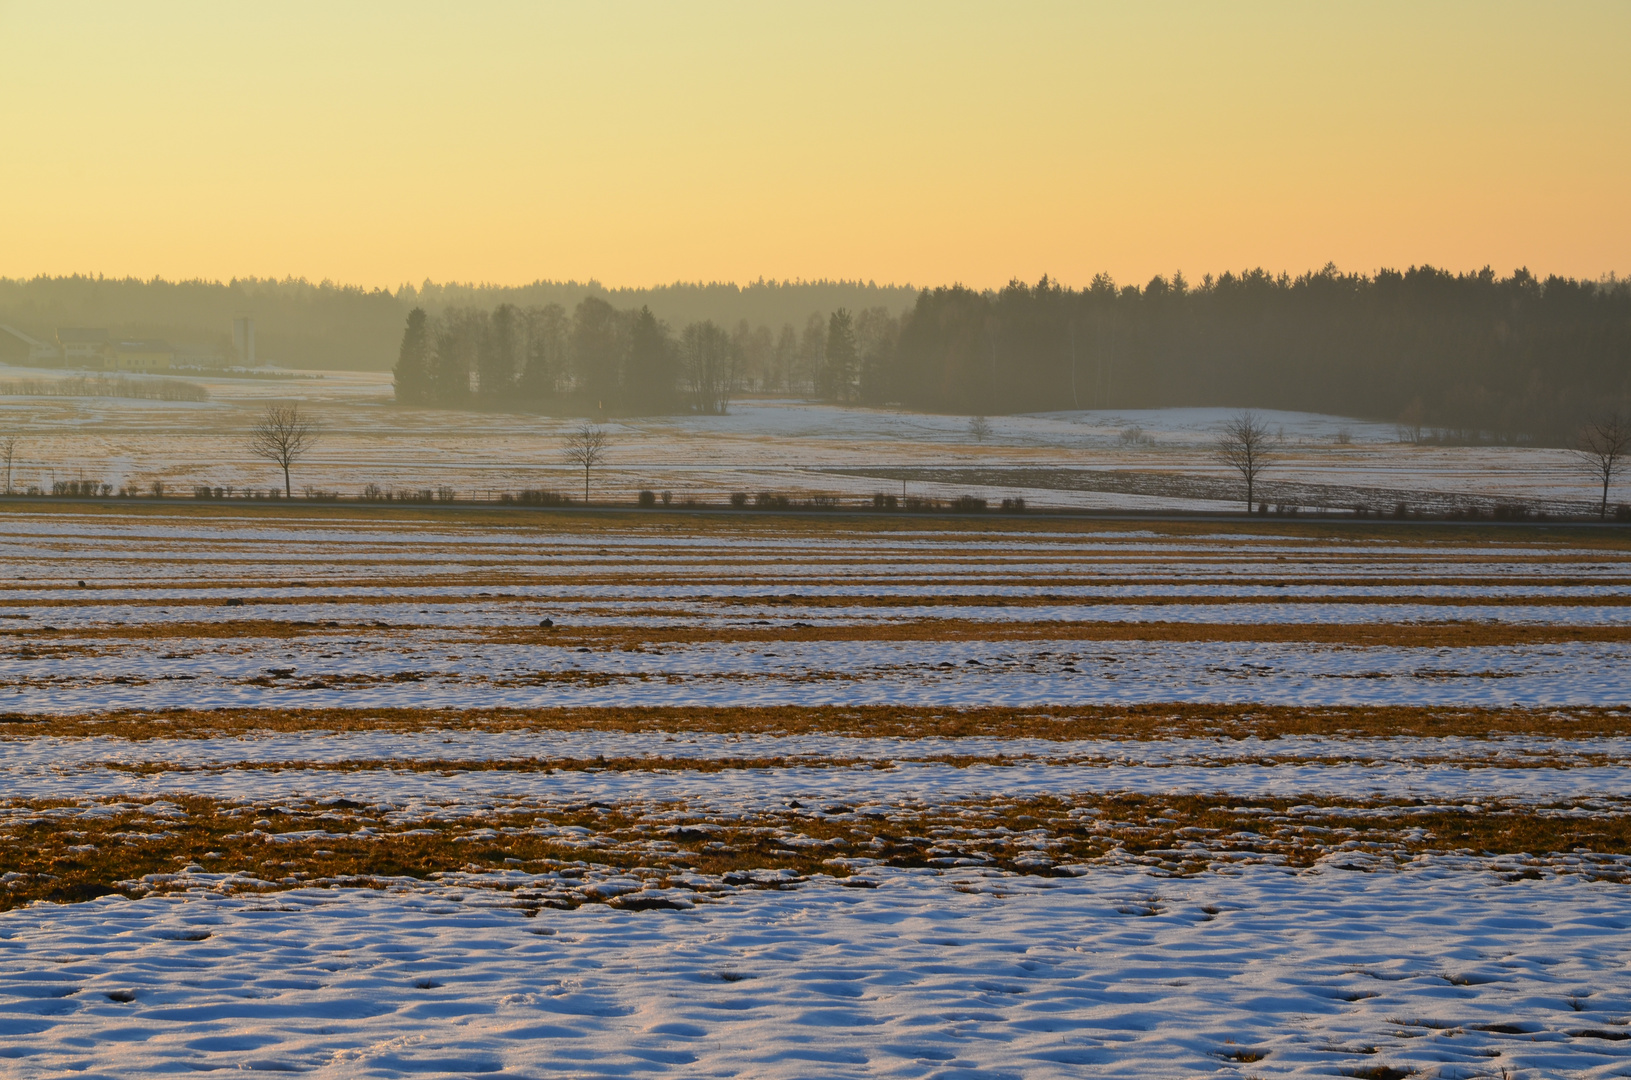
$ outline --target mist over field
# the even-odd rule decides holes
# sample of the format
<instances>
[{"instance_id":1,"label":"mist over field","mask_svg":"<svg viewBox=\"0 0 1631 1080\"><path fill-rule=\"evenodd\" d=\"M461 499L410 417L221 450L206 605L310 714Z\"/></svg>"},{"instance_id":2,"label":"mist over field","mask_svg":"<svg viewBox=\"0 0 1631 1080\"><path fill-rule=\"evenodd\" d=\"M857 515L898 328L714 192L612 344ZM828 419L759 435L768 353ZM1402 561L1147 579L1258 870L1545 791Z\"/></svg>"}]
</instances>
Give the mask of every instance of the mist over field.
<instances>
[{"instance_id":1,"label":"mist over field","mask_svg":"<svg viewBox=\"0 0 1631 1080\"><path fill-rule=\"evenodd\" d=\"M676 325L705 318L732 327L744 319L753 325L802 324L813 310L882 308L897 315L915 303L917 289L842 281L679 284L649 287L606 287L594 282L538 282L522 286L474 285L425 281L388 290L291 279L234 278L228 281L175 281L75 277L0 278L0 321L47 340L61 326L110 327L129 337L161 339L227 353L231 320L246 315L256 319L261 355L270 362L291 367L340 370L388 370L396 361L404 319L416 305L438 314L449 308L537 307L557 304L571 310L589 296L621 308L649 306L658 317ZM0 336L0 360L20 355L16 341Z\"/></svg>"},{"instance_id":2,"label":"mist over field","mask_svg":"<svg viewBox=\"0 0 1631 1080\"><path fill-rule=\"evenodd\" d=\"M592 284L538 283L525 287L407 285L391 292L294 281L170 282L80 278L0 280L0 323L47 342L63 327L96 326L119 337L164 339L179 357L219 364L233 352L228 330L236 317L255 320L260 361L295 369L394 370L399 402L437 407L624 415L722 411L734 395L753 393L947 413L996 414L1108 408L1256 407L1336 414L1437 430L1448 441L1569 444L1586 418L1631 408L1631 282L1483 271L1457 274L1429 267L1355 275L1329 267L1294 277L1257 270L1188 280L1180 273L1122 286L1104 274L1077 290L1048 279L983 292L953 285L919 289L854 282L764 282L608 290ZM30 350L19 335L0 333L0 361L25 362Z\"/></svg>"}]
</instances>

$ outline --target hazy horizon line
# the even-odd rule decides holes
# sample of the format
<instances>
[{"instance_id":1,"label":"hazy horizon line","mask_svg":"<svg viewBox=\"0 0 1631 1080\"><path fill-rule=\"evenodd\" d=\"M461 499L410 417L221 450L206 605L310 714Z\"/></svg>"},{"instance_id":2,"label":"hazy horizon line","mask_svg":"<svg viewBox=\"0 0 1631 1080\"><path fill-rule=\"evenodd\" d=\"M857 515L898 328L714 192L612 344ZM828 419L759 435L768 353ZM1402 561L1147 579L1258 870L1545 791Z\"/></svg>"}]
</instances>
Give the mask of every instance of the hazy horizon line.
<instances>
[{"instance_id":1,"label":"hazy horizon line","mask_svg":"<svg viewBox=\"0 0 1631 1080\"><path fill-rule=\"evenodd\" d=\"M1000 285L969 285L960 280L921 286L910 283L879 282L874 278L779 278L762 276L745 282L679 278L665 282L609 285L593 276L586 279L537 277L524 282L437 280L427 276L418 283L405 281L389 286L341 282L326 276L318 280L306 275L235 275L228 278L200 276L170 278L160 274L149 276L75 272L70 274L0 275L0 284L19 285L42 281L84 281L170 285L230 286L240 284L304 285L309 287L397 295L432 290L521 290L540 287L597 289L611 294L672 289L728 289L737 290L824 287L916 292L939 287L965 287L977 292L996 292L1016 282L1028 285L1037 283L1013 274ZM1526 263L1502 275L1489 262L1475 269L1455 269L1428 261L1408 264L1403 270L1386 264L1362 270L1344 270L1329 260L1325 265L1293 273L1285 269L1271 271L1260 265L1246 269L1205 272L1195 279L1181 268L1150 276L1172 282L1182 279L1191 285L1228 274L1238 277L1262 274L1276 280L1316 276L1329 270L1340 276L1373 278L1384 272L1400 273L1429 268L1468 277L1490 271L1506 279L1523 272L1542 282L1552 277L1610 285L1625 280L1617 270L1591 275L1531 271ZM1079 292L1093 284L1072 285L1047 272L1036 280ZM1100 275L1118 286L1140 283L1130 278L1123 282L1105 270Z\"/></svg>"}]
</instances>

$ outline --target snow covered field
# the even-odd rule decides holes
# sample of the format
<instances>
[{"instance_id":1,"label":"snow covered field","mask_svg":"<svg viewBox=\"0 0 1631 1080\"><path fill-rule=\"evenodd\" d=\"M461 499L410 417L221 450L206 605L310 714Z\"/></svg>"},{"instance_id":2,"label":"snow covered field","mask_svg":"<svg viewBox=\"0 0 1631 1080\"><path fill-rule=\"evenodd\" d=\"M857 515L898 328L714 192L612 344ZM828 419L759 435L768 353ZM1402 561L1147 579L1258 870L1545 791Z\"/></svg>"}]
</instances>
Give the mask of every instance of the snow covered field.
<instances>
[{"instance_id":1,"label":"snow covered field","mask_svg":"<svg viewBox=\"0 0 1631 1080\"><path fill-rule=\"evenodd\" d=\"M23 1077L128 1076L230 1069L325 1076L1631 1076L1631 539L1612 529L1376 526L1280 520L1236 526L1003 519L632 515L185 503L162 507L0 506L0 1074Z\"/></svg>"},{"instance_id":2,"label":"snow covered field","mask_svg":"<svg viewBox=\"0 0 1631 1080\"><path fill-rule=\"evenodd\" d=\"M596 482L596 498L628 501L642 488L717 502L733 492L822 493L863 500L877 493L936 498L1022 496L1034 505L1153 510L1234 509L1233 481L1210 455L1210 446L1230 412L1222 409L1107 410L989 418L991 435L976 442L967 418L772 400L742 400L725 416L609 420L610 458ZM201 484L242 489L281 486L274 469L248 455L244 435L268 400L301 400L327 432L294 481L354 497L367 484L414 490L449 485L468 498L534 487L581 491L581 479L561 459L561 441L579 419L395 408L389 373L321 372L278 381L182 376L207 388L211 399L200 402L0 396L0 425L21 435L16 480L49 488L52 480L85 479L146 489L154 479L181 493ZM1346 508L1360 502L1388 512L1399 502L1442 511L1471 503L1519 503L1564 513L1593 510L1596 496L1591 480L1564 451L1500 446L1446 447L1401 444L1393 425L1305 413L1263 413L1277 437L1276 465L1263 476L1266 499ZM60 378L61 372L0 368L0 381Z\"/></svg>"},{"instance_id":3,"label":"snow covered field","mask_svg":"<svg viewBox=\"0 0 1631 1080\"><path fill-rule=\"evenodd\" d=\"M1174 880L1121 869L1065 880L894 871L869 874L874 890L813 881L794 891L749 891L689 912L628 912L595 905L530 918L459 887L397 892L302 890L269 897L112 900L10 913L0 932L0 1015L8 1075L109 1077L236 1070L331 1077L613 1075L797 1077L1154 1077L1220 1075L1383 1075L1378 1068L1447 1076L1624 1076L1631 1060L1625 1029L1631 910L1625 887L1570 878L1510 883L1445 858L1380 875L1321 868L1299 875L1268 869Z\"/></svg>"}]
</instances>

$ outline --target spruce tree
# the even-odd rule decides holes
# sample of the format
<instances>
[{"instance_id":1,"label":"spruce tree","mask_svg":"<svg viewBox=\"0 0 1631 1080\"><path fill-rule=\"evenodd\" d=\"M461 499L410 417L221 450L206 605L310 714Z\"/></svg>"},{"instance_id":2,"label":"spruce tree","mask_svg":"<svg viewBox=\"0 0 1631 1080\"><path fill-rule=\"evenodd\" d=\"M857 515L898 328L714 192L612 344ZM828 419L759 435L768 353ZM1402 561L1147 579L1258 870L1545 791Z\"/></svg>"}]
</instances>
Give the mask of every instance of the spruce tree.
<instances>
[{"instance_id":1,"label":"spruce tree","mask_svg":"<svg viewBox=\"0 0 1631 1080\"><path fill-rule=\"evenodd\" d=\"M394 371L394 385L396 401L405 404L424 404L429 402L431 385L429 368L430 344L426 313L423 308L415 307L408 316Z\"/></svg>"}]
</instances>

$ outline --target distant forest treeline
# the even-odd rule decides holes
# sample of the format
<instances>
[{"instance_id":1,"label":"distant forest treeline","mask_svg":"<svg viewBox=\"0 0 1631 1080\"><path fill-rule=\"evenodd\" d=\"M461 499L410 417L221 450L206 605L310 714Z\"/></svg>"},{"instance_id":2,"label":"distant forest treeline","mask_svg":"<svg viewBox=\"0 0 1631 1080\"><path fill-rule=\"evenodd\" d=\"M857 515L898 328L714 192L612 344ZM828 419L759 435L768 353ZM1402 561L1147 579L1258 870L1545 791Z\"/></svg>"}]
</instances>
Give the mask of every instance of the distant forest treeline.
<instances>
[{"instance_id":1,"label":"distant forest treeline","mask_svg":"<svg viewBox=\"0 0 1631 1080\"><path fill-rule=\"evenodd\" d=\"M718 408L744 390L971 414L1068 409L1210 405L1302 409L1405 422L1470 438L1563 440L1586 413L1631 409L1631 283L1420 269L1348 275L1329 268L1295 277L1258 270L1188 282L1180 275L1122 287L1102 275L1080 291L1046 280L983 293L954 286L923 291L855 282L716 284L609 290L596 284L542 283L519 287L437 285L373 291L300 281L166 282L71 277L0 281L0 321L47 339L57 326L97 325L128 336L223 343L234 315L254 316L261 356L291 366L385 369L409 359L397 374L404 400L454 407L601 408L619 413ZM404 327L415 310L423 313L417 339L404 341Z\"/></svg>"},{"instance_id":2,"label":"distant forest treeline","mask_svg":"<svg viewBox=\"0 0 1631 1080\"><path fill-rule=\"evenodd\" d=\"M676 334L647 309L617 309L601 298L586 299L569 312L562 305L454 307L409 329L398 371L400 399L448 407L577 404L624 412L715 411L741 390L818 396L829 400L973 414L1104 408L1225 405L1317 411L1391 420L1460 440L1566 440L1586 414L1631 409L1631 284L1491 273L1454 274L1428 267L1350 276L1329 268L1295 278L1258 271L1207 278L1193 287L1180 275L1122 288L1103 275L1079 291L1044 280L983 293L955 286L922 291L909 311L838 308L781 325L693 323Z\"/></svg>"},{"instance_id":3,"label":"distant forest treeline","mask_svg":"<svg viewBox=\"0 0 1631 1080\"><path fill-rule=\"evenodd\" d=\"M882 306L899 313L916 301L916 289L863 282L756 282L748 285L688 283L637 289L608 289L595 282L538 282L520 287L425 283L391 292L292 279L235 279L229 282L143 280L74 276L0 280L0 324L12 325L42 340L50 340L57 327L99 326L126 338L159 339L229 355L231 320L241 315L255 318L259 358L285 366L326 369L387 370L395 363L404 320L411 309L421 306L434 315L454 307L490 308L507 303L526 308L559 304L571 310L587 297L599 298L622 308L649 306L658 317L678 325L704 319L731 326L742 320L775 326L803 320L811 311ZM1 359L14 341L0 340Z\"/></svg>"}]
</instances>

